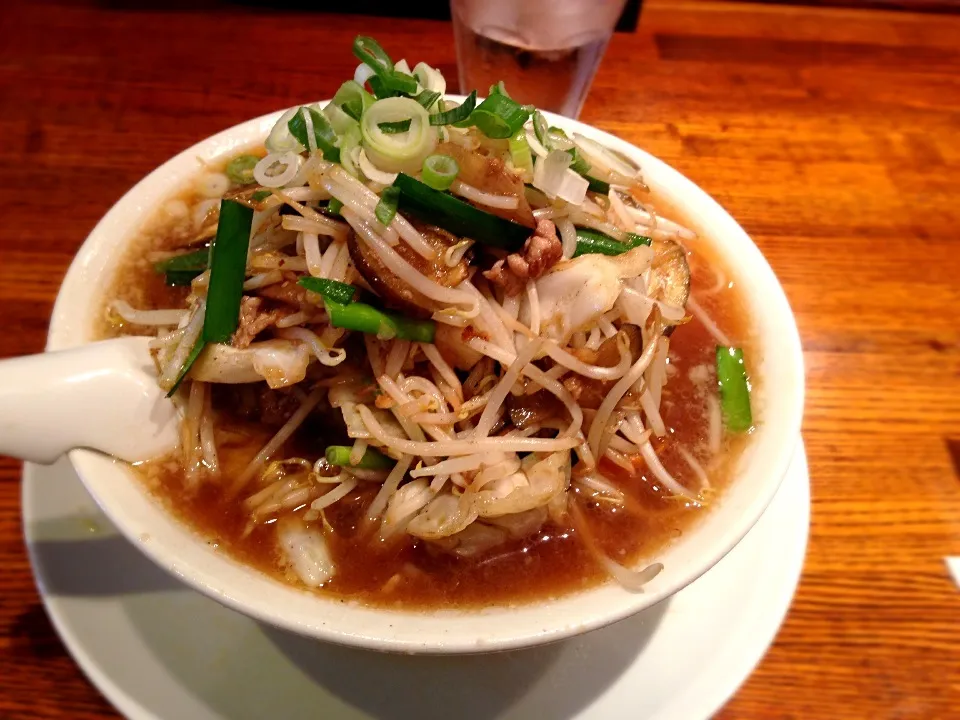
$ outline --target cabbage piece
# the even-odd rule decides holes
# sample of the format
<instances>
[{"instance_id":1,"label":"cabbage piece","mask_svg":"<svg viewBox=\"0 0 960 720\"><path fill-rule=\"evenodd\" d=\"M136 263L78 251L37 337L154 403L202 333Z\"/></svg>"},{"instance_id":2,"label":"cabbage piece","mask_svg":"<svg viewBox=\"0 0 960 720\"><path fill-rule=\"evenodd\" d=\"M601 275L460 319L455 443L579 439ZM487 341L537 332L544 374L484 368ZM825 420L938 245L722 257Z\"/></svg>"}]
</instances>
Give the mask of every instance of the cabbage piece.
<instances>
[{"instance_id":1,"label":"cabbage piece","mask_svg":"<svg viewBox=\"0 0 960 720\"><path fill-rule=\"evenodd\" d=\"M653 251L648 246L640 246L618 256L591 254L558 263L536 281L539 304L541 333L563 345L567 343L574 332L594 328L598 318L612 308L620 295L623 280L640 276L649 266ZM529 298L525 296L521 304L520 320L529 326L531 318Z\"/></svg>"},{"instance_id":2,"label":"cabbage piece","mask_svg":"<svg viewBox=\"0 0 960 720\"><path fill-rule=\"evenodd\" d=\"M305 345L287 340L269 340L254 343L243 349L223 344L209 344L191 368L190 378L197 381L230 384L251 383L266 380L269 386L275 389L299 383L305 378L307 368L313 357Z\"/></svg>"},{"instance_id":3,"label":"cabbage piece","mask_svg":"<svg viewBox=\"0 0 960 720\"><path fill-rule=\"evenodd\" d=\"M480 517L491 518L525 512L547 505L551 499L565 490L569 480L569 452L564 451L550 454L540 460L535 453L524 458L522 471L491 482L477 493L474 504Z\"/></svg>"},{"instance_id":4,"label":"cabbage piece","mask_svg":"<svg viewBox=\"0 0 960 720\"><path fill-rule=\"evenodd\" d=\"M453 535L461 531L477 519L477 510L471 496L466 494L458 498L447 492L436 497L416 516L411 520L407 528L409 534L428 540L433 540Z\"/></svg>"},{"instance_id":5,"label":"cabbage piece","mask_svg":"<svg viewBox=\"0 0 960 720\"><path fill-rule=\"evenodd\" d=\"M372 438L357 409L360 400L366 399L365 405L371 400L369 396L361 397L360 392L363 388L357 385L347 383L332 387L328 397L331 406L341 410L349 438L357 439L368 439ZM399 423L391 412L372 407L370 410L388 435L406 439L407 437Z\"/></svg>"},{"instance_id":6,"label":"cabbage piece","mask_svg":"<svg viewBox=\"0 0 960 720\"><path fill-rule=\"evenodd\" d=\"M334 576L336 569L322 534L316 529L307 527L300 518L293 517L283 517L276 523L278 543L282 556L288 565L305 585L315 588L320 586Z\"/></svg>"},{"instance_id":7,"label":"cabbage piece","mask_svg":"<svg viewBox=\"0 0 960 720\"><path fill-rule=\"evenodd\" d=\"M509 536L504 529L484 524L476 521L458 533L431 541L432 546L450 554L465 558L472 557L483 553L507 541Z\"/></svg>"},{"instance_id":8,"label":"cabbage piece","mask_svg":"<svg viewBox=\"0 0 960 720\"><path fill-rule=\"evenodd\" d=\"M548 517L547 507L542 505L527 511L487 518L483 522L497 527L505 531L510 538L521 539L538 532ZM562 497L561 493L553 497Z\"/></svg>"},{"instance_id":9,"label":"cabbage piece","mask_svg":"<svg viewBox=\"0 0 960 720\"><path fill-rule=\"evenodd\" d=\"M418 478L407 483L400 487L390 499L381 524L379 534L381 540L385 540L405 530L407 525L412 517L432 500L435 494L430 488L429 481L424 478Z\"/></svg>"}]
</instances>

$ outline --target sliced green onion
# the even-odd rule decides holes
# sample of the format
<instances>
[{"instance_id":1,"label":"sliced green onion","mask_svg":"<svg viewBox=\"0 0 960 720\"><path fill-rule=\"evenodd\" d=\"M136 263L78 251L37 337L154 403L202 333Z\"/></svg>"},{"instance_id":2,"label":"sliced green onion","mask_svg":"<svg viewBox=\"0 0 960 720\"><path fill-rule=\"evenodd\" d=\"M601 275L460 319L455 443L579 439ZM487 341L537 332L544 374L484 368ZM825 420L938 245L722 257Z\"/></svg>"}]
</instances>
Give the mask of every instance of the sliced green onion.
<instances>
[{"instance_id":1,"label":"sliced green onion","mask_svg":"<svg viewBox=\"0 0 960 720\"><path fill-rule=\"evenodd\" d=\"M337 144L338 138L327 118L320 112L312 108L301 107L298 111L288 122L289 131L303 147L310 148L312 144L309 140L305 116L308 112L313 125L313 134L316 146L323 152L324 159L333 162L340 162L340 150Z\"/></svg>"},{"instance_id":2,"label":"sliced green onion","mask_svg":"<svg viewBox=\"0 0 960 720\"><path fill-rule=\"evenodd\" d=\"M717 374L720 390L722 415L727 429L733 432L747 432L753 425L749 393L749 386L744 361L742 348L717 346L716 351Z\"/></svg>"},{"instance_id":3,"label":"sliced green onion","mask_svg":"<svg viewBox=\"0 0 960 720\"><path fill-rule=\"evenodd\" d=\"M311 292L319 293L323 297L345 305L352 303L358 292L357 288L348 284L328 279L312 277L302 277L298 280L298 284Z\"/></svg>"},{"instance_id":4,"label":"sliced green onion","mask_svg":"<svg viewBox=\"0 0 960 720\"><path fill-rule=\"evenodd\" d=\"M419 62L413 69L413 73L422 87L426 90L443 94L446 90L446 82L442 74L436 69L423 62Z\"/></svg>"},{"instance_id":5,"label":"sliced green onion","mask_svg":"<svg viewBox=\"0 0 960 720\"><path fill-rule=\"evenodd\" d=\"M497 83L490 86L488 94L490 96L497 94L510 98L510 95L506 92L504 81L500 79Z\"/></svg>"},{"instance_id":6,"label":"sliced green onion","mask_svg":"<svg viewBox=\"0 0 960 720\"><path fill-rule=\"evenodd\" d=\"M651 245L651 238L627 232L627 238L626 242L621 242L603 233L592 229L576 227L577 243L573 257L578 257L585 254L602 254L610 256L619 255L641 245Z\"/></svg>"},{"instance_id":7,"label":"sliced green onion","mask_svg":"<svg viewBox=\"0 0 960 720\"><path fill-rule=\"evenodd\" d=\"M272 195L272 192L269 190L259 190L252 193L251 199L255 202L261 202Z\"/></svg>"},{"instance_id":8,"label":"sliced green onion","mask_svg":"<svg viewBox=\"0 0 960 720\"><path fill-rule=\"evenodd\" d=\"M425 220L460 237L469 237L481 243L498 247L511 251L519 250L533 231L527 227L481 210L448 194L439 191L401 172L393 184L401 190L399 209L411 212Z\"/></svg>"},{"instance_id":9,"label":"sliced green onion","mask_svg":"<svg viewBox=\"0 0 960 720\"><path fill-rule=\"evenodd\" d=\"M374 98L357 82L350 80L343 83L334 96L331 102L341 108L350 118L359 122L365 110L374 103Z\"/></svg>"},{"instance_id":10,"label":"sliced green onion","mask_svg":"<svg viewBox=\"0 0 960 720\"><path fill-rule=\"evenodd\" d=\"M399 202L400 190L392 185L383 190L375 210L375 215L378 221L384 226L389 226L396 214Z\"/></svg>"},{"instance_id":11,"label":"sliced green onion","mask_svg":"<svg viewBox=\"0 0 960 720\"><path fill-rule=\"evenodd\" d=\"M509 139L509 151L514 168L531 173L533 172L533 160L530 146L526 138L526 130L522 125L513 136Z\"/></svg>"},{"instance_id":12,"label":"sliced green onion","mask_svg":"<svg viewBox=\"0 0 960 720\"><path fill-rule=\"evenodd\" d=\"M203 339L208 342L224 343L229 341L238 326L240 304L243 290L253 213L251 208L231 200L222 200L216 237L210 249L210 276L203 330Z\"/></svg>"},{"instance_id":13,"label":"sliced green onion","mask_svg":"<svg viewBox=\"0 0 960 720\"><path fill-rule=\"evenodd\" d=\"M229 162L225 169L226 174L231 181L240 185L246 185L254 182L253 169L261 159L253 155L245 154L236 157Z\"/></svg>"},{"instance_id":14,"label":"sliced green onion","mask_svg":"<svg viewBox=\"0 0 960 720\"><path fill-rule=\"evenodd\" d=\"M290 133L288 125L289 120L299 112L299 108L290 108L283 112L274 125L264 143L266 150L270 153L275 153L280 154L291 151L298 153L302 152L304 148L298 142Z\"/></svg>"},{"instance_id":15,"label":"sliced green onion","mask_svg":"<svg viewBox=\"0 0 960 720\"><path fill-rule=\"evenodd\" d=\"M354 159L354 150L360 146L362 142L362 132L359 124L356 124L340 137L340 163L347 172L355 177L359 177L360 172Z\"/></svg>"},{"instance_id":16,"label":"sliced green onion","mask_svg":"<svg viewBox=\"0 0 960 720\"><path fill-rule=\"evenodd\" d=\"M428 111L442 95L439 91L424 90L420 93L412 98Z\"/></svg>"},{"instance_id":17,"label":"sliced green onion","mask_svg":"<svg viewBox=\"0 0 960 720\"><path fill-rule=\"evenodd\" d=\"M386 172L415 172L419 170L423 161L435 148L437 141L437 131L430 126L430 117L425 109L413 99L404 97L396 97L376 101L365 113L360 124L363 148L368 158L375 167ZM385 123L394 123L404 121L411 123L408 132L386 133L379 127Z\"/></svg>"},{"instance_id":18,"label":"sliced green onion","mask_svg":"<svg viewBox=\"0 0 960 720\"><path fill-rule=\"evenodd\" d=\"M507 96L497 93L488 97L471 113L467 122L477 127L487 136L494 139L504 139L512 137L524 124L530 115L530 111Z\"/></svg>"},{"instance_id":19,"label":"sliced green onion","mask_svg":"<svg viewBox=\"0 0 960 720\"><path fill-rule=\"evenodd\" d=\"M422 182L435 190L444 191L448 189L456 178L459 172L459 165L453 157L441 154L436 154L428 157L424 160L422 171Z\"/></svg>"},{"instance_id":20,"label":"sliced green onion","mask_svg":"<svg viewBox=\"0 0 960 720\"><path fill-rule=\"evenodd\" d=\"M429 121L431 125L438 126L460 123L467 120L476 107L477 94L474 89L461 105L450 110L431 115Z\"/></svg>"},{"instance_id":21,"label":"sliced green onion","mask_svg":"<svg viewBox=\"0 0 960 720\"><path fill-rule=\"evenodd\" d=\"M337 136L341 136L345 133L352 127L356 127L358 122L336 105L331 102L324 106L320 112L326 117Z\"/></svg>"},{"instance_id":22,"label":"sliced green onion","mask_svg":"<svg viewBox=\"0 0 960 720\"><path fill-rule=\"evenodd\" d=\"M394 70L393 72L383 74L378 76L382 81L383 85L386 89L408 95L415 93L417 89L418 85L416 78L412 75Z\"/></svg>"},{"instance_id":23,"label":"sliced green onion","mask_svg":"<svg viewBox=\"0 0 960 720\"><path fill-rule=\"evenodd\" d=\"M420 342L433 343L436 326L435 322L428 320L414 320L395 313L380 310L364 303L358 302L343 304L325 297L325 304L332 326L372 334L384 339L397 338Z\"/></svg>"},{"instance_id":24,"label":"sliced green onion","mask_svg":"<svg viewBox=\"0 0 960 720\"><path fill-rule=\"evenodd\" d=\"M550 139L548 126L545 117L538 111L533 111L533 127L535 136L540 143L548 152L553 149L553 144Z\"/></svg>"},{"instance_id":25,"label":"sliced green onion","mask_svg":"<svg viewBox=\"0 0 960 720\"><path fill-rule=\"evenodd\" d=\"M353 46L353 54L372 69L379 75L394 70L394 64L389 56L377 42L373 38L366 36L357 36L354 41Z\"/></svg>"},{"instance_id":26,"label":"sliced green onion","mask_svg":"<svg viewBox=\"0 0 960 720\"><path fill-rule=\"evenodd\" d=\"M395 134L408 131L411 125L411 119L404 120L393 122L386 122L378 123L378 128L386 134Z\"/></svg>"},{"instance_id":27,"label":"sliced green onion","mask_svg":"<svg viewBox=\"0 0 960 720\"><path fill-rule=\"evenodd\" d=\"M572 161L570 168L575 172L585 177L591 168L591 165L583 157L575 146L565 150L572 157Z\"/></svg>"},{"instance_id":28,"label":"sliced green onion","mask_svg":"<svg viewBox=\"0 0 960 720\"><path fill-rule=\"evenodd\" d=\"M588 190L594 192L605 195L609 194L610 188L610 184L604 181L589 175L584 175L588 182Z\"/></svg>"},{"instance_id":29,"label":"sliced green onion","mask_svg":"<svg viewBox=\"0 0 960 720\"><path fill-rule=\"evenodd\" d=\"M336 215L340 215L341 211L343 207L343 203L339 200L335 198L331 198L328 204L327 209L330 214Z\"/></svg>"},{"instance_id":30,"label":"sliced green onion","mask_svg":"<svg viewBox=\"0 0 960 720\"><path fill-rule=\"evenodd\" d=\"M388 98L401 96L401 93L388 87L380 76L374 75L367 80L373 92L373 95L377 101Z\"/></svg>"},{"instance_id":31,"label":"sliced green onion","mask_svg":"<svg viewBox=\"0 0 960 720\"><path fill-rule=\"evenodd\" d=\"M351 467L374 470L389 469L395 465L395 461L374 448L367 448L359 462L355 464L350 462L350 457L353 448L349 446L327 446L325 453L325 458L330 465L342 467Z\"/></svg>"}]
</instances>

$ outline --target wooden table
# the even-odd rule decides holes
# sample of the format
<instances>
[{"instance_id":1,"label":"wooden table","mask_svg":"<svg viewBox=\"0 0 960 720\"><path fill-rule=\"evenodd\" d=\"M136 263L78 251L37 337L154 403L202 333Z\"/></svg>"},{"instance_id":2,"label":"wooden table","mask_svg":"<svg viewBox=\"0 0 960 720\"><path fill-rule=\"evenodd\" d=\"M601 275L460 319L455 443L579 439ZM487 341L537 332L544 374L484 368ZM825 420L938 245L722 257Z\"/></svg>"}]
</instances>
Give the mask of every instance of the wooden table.
<instances>
[{"instance_id":1,"label":"wooden table","mask_svg":"<svg viewBox=\"0 0 960 720\"><path fill-rule=\"evenodd\" d=\"M645 148L677 167L720 201L751 233L776 270L796 311L805 349L809 393L804 428L813 484L812 536L800 590L774 648L720 716L727 718L960 718L960 591L949 579L943 557L960 554L960 37L960 17L660 0L647 0L639 33L615 37L581 118ZM123 3L10 1L4 5L0 46L0 159L6 203L0 228L0 357L41 351L54 296L72 256L96 221L127 188L168 157L225 126L296 102L329 96L354 67L348 44L361 30L455 77L451 28L445 23L257 11L255 7L167 12L123 10ZM19 463L3 458L0 471L0 718L107 718L114 713L68 657L41 608L24 550L19 519Z\"/></svg>"}]
</instances>

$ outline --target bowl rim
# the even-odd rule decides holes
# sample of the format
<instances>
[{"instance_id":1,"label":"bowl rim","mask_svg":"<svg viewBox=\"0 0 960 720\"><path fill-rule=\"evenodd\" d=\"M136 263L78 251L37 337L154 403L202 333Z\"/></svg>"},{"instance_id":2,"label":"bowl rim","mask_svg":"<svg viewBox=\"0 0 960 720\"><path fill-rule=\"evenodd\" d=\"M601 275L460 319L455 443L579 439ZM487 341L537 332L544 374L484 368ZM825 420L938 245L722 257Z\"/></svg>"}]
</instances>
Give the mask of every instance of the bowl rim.
<instances>
[{"instance_id":1,"label":"bowl rim","mask_svg":"<svg viewBox=\"0 0 960 720\"><path fill-rule=\"evenodd\" d=\"M548 122L596 140L639 163L649 184L697 226L710 222L712 243L722 237L722 247L713 248L748 265L752 273L745 295L752 306L751 315L761 313L767 330L762 341L765 365L775 335L780 374L786 385L763 395L779 409L775 423L767 423L741 459L756 476L761 471L747 463L762 438L768 456L756 494L739 503L737 515L717 530L710 547L694 553L696 561L662 574L641 593L631 594L610 583L535 601L457 610L399 610L365 606L288 586L208 547L204 538L175 518L138 483L116 482L131 473L123 464L89 450L74 450L68 455L87 490L120 531L158 565L201 592L231 608L256 619L296 633L343 644L384 651L448 654L506 650L548 643L611 624L669 597L710 569L753 527L779 488L800 437L804 392L803 358L797 326L785 294L768 262L747 234L714 199L671 166L626 141L575 120L545 112ZM217 158L262 141L284 109L233 126L186 149L151 172L126 193L95 226L75 256L58 294L51 319L47 350L61 349L92 340L94 317L104 294L90 289L91 280L106 288L102 275L114 270L126 244L155 208L157 202L198 172L195 158ZM691 541L720 511L719 506L694 525L689 535L663 551L667 556Z\"/></svg>"}]
</instances>

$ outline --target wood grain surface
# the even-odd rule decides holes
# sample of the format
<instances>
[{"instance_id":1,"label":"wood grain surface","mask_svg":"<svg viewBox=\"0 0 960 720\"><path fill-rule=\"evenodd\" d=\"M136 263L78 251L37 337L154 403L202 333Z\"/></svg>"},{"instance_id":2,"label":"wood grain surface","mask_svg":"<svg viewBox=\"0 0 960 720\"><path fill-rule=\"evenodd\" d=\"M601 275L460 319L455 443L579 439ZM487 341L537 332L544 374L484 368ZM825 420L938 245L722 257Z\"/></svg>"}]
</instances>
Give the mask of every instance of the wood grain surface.
<instances>
[{"instance_id":1,"label":"wood grain surface","mask_svg":"<svg viewBox=\"0 0 960 720\"><path fill-rule=\"evenodd\" d=\"M847 9L647 0L637 34L615 36L581 118L661 156L717 198L751 233L779 276L796 311L805 350L808 390L804 435L811 466L813 505L810 547L797 597L773 648L719 717L735 718L960 718L960 592L947 575L943 557L960 554L960 17ZM0 14L0 168L6 200L0 224L0 357L41 351L53 300L69 261L93 225L121 194L152 168L189 145L231 124L290 104L329 96L356 65L347 48L360 30L455 77L452 32L447 23L258 11L253 5L197 10L130 9L134 3L7 0ZM20 525L19 462L0 458L0 718L92 718L116 716L65 653L41 607L25 554Z\"/></svg>"}]
</instances>

